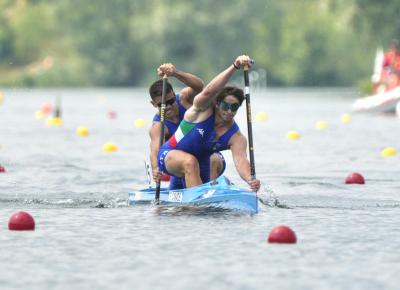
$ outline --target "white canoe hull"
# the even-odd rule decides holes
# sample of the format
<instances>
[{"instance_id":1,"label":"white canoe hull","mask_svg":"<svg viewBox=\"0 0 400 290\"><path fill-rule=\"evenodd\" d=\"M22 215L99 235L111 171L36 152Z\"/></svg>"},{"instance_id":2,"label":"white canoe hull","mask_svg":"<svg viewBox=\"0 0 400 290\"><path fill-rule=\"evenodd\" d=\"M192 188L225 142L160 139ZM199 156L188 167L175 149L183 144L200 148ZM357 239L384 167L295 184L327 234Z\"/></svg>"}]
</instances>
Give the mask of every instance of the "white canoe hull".
<instances>
[{"instance_id":1,"label":"white canoe hull","mask_svg":"<svg viewBox=\"0 0 400 290\"><path fill-rule=\"evenodd\" d=\"M356 100L353 104L353 108L355 112L360 112L383 113L394 113L396 110L396 106L400 99L400 86L394 89L384 93L377 94L372 96L360 98Z\"/></svg>"}]
</instances>

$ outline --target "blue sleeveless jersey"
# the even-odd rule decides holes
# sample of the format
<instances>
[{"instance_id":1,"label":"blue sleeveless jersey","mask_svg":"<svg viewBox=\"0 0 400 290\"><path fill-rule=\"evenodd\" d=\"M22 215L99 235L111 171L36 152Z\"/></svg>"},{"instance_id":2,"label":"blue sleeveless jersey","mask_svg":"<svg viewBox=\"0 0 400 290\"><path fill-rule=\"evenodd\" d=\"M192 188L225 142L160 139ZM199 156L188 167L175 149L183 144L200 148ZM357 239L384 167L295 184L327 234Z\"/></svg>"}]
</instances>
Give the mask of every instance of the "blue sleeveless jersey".
<instances>
[{"instance_id":1,"label":"blue sleeveless jersey","mask_svg":"<svg viewBox=\"0 0 400 290\"><path fill-rule=\"evenodd\" d=\"M198 123L191 123L183 120L173 136L165 143L161 147L158 155L159 167L162 171L167 172L164 160L170 150L180 150L194 155L197 159L200 166L201 178L204 183L210 181L210 156L215 152L229 149L228 144L229 140L233 134L237 132L239 129L236 123L225 133L216 140L216 132L214 128L215 116L213 113L210 117L203 121Z\"/></svg>"},{"instance_id":2,"label":"blue sleeveless jersey","mask_svg":"<svg viewBox=\"0 0 400 290\"><path fill-rule=\"evenodd\" d=\"M168 132L167 139L169 139L175 132L179 125L179 123L183 118L186 111L186 109L181 103L179 99L180 94L176 94L175 98L178 105L179 111L179 121L178 123L175 123L166 119L164 121L165 126L168 128ZM159 114L155 114L153 118L153 122L160 122L161 120L161 118Z\"/></svg>"},{"instance_id":3,"label":"blue sleeveless jersey","mask_svg":"<svg viewBox=\"0 0 400 290\"><path fill-rule=\"evenodd\" d=\"M183 178L179 178L174 176L171 176L169 185L169 189L171 190L176 189L180 189L185 187ZM175 123L166 119L164 121L165 126L168 128L168 135L165 137L168 139L174 134L179 125L179 123ZM179 98L180 94L176 94L175 99L178 105L179 111L179 122L183 119L186 109L181 103ZM161 119L159 114L155 114L153 118L153 122L159 122L162 120Z\"/></svg>"}]
</instances>

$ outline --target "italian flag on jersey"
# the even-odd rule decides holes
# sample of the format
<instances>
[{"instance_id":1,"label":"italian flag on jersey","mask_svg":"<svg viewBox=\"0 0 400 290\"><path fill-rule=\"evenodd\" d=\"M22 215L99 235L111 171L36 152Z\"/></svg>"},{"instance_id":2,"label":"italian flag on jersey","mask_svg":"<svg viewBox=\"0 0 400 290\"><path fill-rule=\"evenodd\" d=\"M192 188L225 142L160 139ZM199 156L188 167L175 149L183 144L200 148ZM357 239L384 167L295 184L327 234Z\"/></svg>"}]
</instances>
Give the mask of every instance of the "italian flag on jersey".
<instances>
[{"instance_id":1,"label":"italian flag on jersey","mask_svg":"<svg viewBox=\"0 0 400 290\"><path fill-rule=\"evenodd\" d=\"M169 143L172 148L175 148L180 141L181 140L182 140L184 136L192 130L196 124L192 123L189 123L184 120L182 120L178 128L172 137L170 138Z\"/></svg>"}]
</instances>

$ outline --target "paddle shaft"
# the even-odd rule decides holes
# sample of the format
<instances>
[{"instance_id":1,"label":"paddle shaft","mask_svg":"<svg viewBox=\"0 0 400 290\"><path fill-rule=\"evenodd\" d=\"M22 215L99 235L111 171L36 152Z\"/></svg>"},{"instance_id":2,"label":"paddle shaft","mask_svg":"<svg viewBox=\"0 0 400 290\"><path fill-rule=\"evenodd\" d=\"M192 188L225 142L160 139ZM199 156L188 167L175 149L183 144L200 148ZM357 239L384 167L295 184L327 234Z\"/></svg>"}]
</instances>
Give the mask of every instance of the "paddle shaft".
<instances>
[{"instance_id":1,"label":"paddle shaft","mask_svg":"<svg viewBox=\"0 0 400 290\"><path fill-rule=\"evenodd\" d=\"M161 125L160 131L159 147L160 149L164 142L164 133L165 113L165 106L166 108L165 99L167 87L167 82L168 78L166 73L163 77L162 94L161 100L160 119L160 127ZM156 185L155 199L155 203L159 205L160 193L161 185L161 181L159 180Z\"/></svg>"},{"instance_id":2,"label":"paddle shaft","mask_svg":"<svg viewBox=\"0 0 400 290\"><path fill-rule=\"evenodd\" d=\"M254 154L253 140L252 127L251 107L250 100L249 79L249 69L248 65L244 65L244 78L245 88L246 108L247 116L248 138L249 146L250 166L251 179L256 179L255 165Z\"/></svg>"},{"instance_id":3,"label":"paddle shaft","mask_svg":"<svg viewBox=\"0 0 400 290\"><path fill-rule=\"evenodd\" d=\"M57 97L56 102L56 104L54 113L54 117L57 118L61 118L61 101L60 97Z\"/></svg>"}]
</instances>

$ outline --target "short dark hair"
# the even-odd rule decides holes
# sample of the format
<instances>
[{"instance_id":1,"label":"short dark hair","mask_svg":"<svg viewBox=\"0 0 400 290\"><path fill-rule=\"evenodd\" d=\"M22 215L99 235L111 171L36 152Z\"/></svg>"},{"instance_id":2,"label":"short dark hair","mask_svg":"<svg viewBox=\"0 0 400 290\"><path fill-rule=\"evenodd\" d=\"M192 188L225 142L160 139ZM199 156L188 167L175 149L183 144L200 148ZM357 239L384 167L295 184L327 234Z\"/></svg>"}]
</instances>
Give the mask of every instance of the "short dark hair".
<instances>
[{"instance_id":1,"label":"short dark hair","mask_svg":"<svg viewBox=\"0 0 400 290\"><path fill-rule=\"evenodd\" d=\"M149 93L152 99L153 100L158 97L162 95L162 92L163 80L157 80L151 85L149 89ZM166 84L167 85L166 94L168 94L172 91L173 91L172 85L167 81Z\"/></svg>"},{"instance_id":2,"label":"short dark hair","mask_svg":"<svg viewBox=\"0 0 400 290\"><path fill-rule=\"evenodd\" d=\"M217 96L216 101L218 103L222 101L226 96L231 95L238 99L240 105L241 105L244 99L244 95L243 90L237 87L231 86L226 86L222 91L221 90Z\"/></svg>"}]
</instances>

